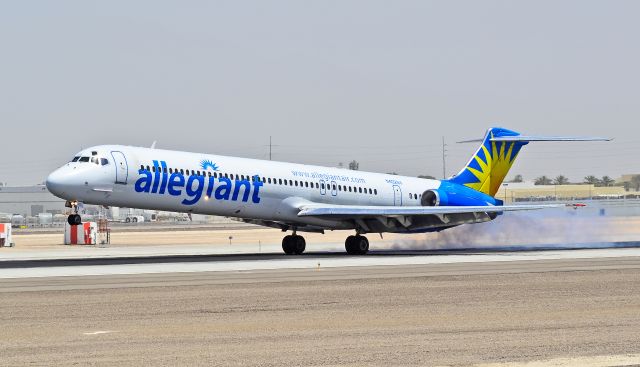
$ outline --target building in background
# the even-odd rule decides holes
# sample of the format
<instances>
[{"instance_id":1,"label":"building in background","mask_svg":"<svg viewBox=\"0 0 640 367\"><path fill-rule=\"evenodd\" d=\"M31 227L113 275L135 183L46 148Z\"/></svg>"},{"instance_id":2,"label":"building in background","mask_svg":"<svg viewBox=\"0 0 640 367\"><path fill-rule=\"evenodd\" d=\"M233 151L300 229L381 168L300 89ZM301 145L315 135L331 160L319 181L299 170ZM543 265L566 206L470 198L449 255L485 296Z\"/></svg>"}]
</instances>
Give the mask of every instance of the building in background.
<instances>
[{"instance_id":1,"label":"building in background","mask_svg":"<svg viewBox=\"0 0 640 367\"><path fill-rule=\"evenodd\" d=\"M20 187L12 187L4 185L0 187L0 212L20 215L25 217L30 216L34 217L42 213L61 214L65 212L65 201L52 195L44 185L40 185Z\"/></svg>"}]
</instances>

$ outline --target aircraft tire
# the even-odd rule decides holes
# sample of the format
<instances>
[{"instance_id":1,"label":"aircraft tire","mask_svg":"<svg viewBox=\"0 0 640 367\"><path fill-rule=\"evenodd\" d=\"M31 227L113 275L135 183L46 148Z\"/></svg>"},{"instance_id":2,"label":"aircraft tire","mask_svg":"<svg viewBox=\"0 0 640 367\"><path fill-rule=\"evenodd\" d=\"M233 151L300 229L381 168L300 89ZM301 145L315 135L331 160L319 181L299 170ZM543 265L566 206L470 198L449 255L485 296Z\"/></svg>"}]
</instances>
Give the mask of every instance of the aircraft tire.
<instances>
[{"instance_id":1,"label":"aircraft tire","mask_svg":"<svg viewBox=\"0 0 640 367\"><path fill-rule=\"evenodd\" d=\"M347 253L351 255L355 255L356 253L356 249L355 244L356 236L348 236L345 241L345 248Z\"/></svg>"},{"instance_id":2,"label":"aircraft tire","mask_svg":"<svg viewBox=\"0 0 640 367\"><path fill-rule=\"evenodd\" d=\"M304 238L304 237L297 235L295 236L291 236L293 237L291 243L292 241L293 247L293 253L297 255L301 255L305 250L306 246L306 242Z\"/></svg>"},{"instance_id":3,"label":"aircraft tire","mask_svg":"<svg viewBox=\"0 0 640 367\"><path fill-rule=\"evenodd\" d=\"M80 225L81 223L81 216L77 214L73 214L68 216L68 224L73 226L76 225Z\"/></svg>"},{"instance_id":4,"label":"aircraft tire","mask_svg":"<svg viewBox=\"0 0 640 367\"><path fill-rule=\"evenodd\" d=\"M363 236L358 235L356 236L348 236L345 242L345 247L348 254L353 255L363 255L367 253L369 249L369 243L367 238Z\"/></svg>"},{"instance_id":5,"label":"aircraft tire","mask_svg":"<svg viewBox=\"0 0 640 367\"><path fill-rule=\"evenodd\" d=\"M288 235L283 238L282 243L282 248L285 254L288 255L293 255L295 250L294 245L294 239L292 235Z\"/></svg>"},{"instance_id":6,"label":"aircraft tire","mask_svg":"<svg viewBox=\"0 0 640 367\"><path fill-rule=\"evenodd\" d=\"M356 236L356 240L354 241L356 246L356 253L360 255L363 255L367 253L369 249L369 242L367 238L363 236Z\"/></svg>"}]
</instances>

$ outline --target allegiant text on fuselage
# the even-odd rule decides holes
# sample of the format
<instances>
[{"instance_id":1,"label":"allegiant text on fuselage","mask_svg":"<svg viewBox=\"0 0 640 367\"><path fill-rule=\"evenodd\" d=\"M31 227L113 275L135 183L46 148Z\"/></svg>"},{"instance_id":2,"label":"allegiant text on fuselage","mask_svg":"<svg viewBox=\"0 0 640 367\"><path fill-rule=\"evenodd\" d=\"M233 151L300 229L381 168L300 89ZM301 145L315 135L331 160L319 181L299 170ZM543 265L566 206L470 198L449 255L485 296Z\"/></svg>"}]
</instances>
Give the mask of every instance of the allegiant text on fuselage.
<instances>
[{"instance_id":1,"label":"allegiant text on fuselage","mask_svg":"<svg viewBox=\"0 0 640 367\"><path fill-rule=\"evenodd\" d=\"M144 193L175 196L183 196L183 188L187 198L182 200L182 205L194 205L199 202L204 194L207 199L239 201L248 202L250 198L253 203L260 204L260 188L264 185L257 176L252 180L234 180L221 176L190 175L186 179L184 174L177 171L169 174L166 162L153 160L154 172L144 169L138 171L140 176L135 184L135 192Z\"/></svg>"}]
</instances>

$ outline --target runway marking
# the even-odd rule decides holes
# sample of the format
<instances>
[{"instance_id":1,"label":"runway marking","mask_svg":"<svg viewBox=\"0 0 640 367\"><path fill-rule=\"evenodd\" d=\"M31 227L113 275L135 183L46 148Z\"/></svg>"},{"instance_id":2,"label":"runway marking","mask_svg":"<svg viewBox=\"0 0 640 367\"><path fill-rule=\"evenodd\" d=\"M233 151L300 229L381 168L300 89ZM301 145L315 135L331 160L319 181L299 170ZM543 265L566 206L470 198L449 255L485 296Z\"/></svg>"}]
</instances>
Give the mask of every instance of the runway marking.
<instances>
[{"instance_id":1,"label":"runway marking","mask_svg":"<svg viewBox=\"0 0 640 367\"><path fill-rule=\"evenodd\" d=\"M474 367L623 367L628 366L628 367L640 365L640 354L629 354L625 355L594 356L584 357L557 358L545 360L523 362L503 362L497 363L475 364Z\"/></svg>"},{"instance_id":2,"label":"runway marking","mask_svg":"<svg viewBox=\"0 0 640 367\"><path fill-rule=\"evenodd\" d=\"M97 331L93 332L86 332L82 334L88 336L97 335L108 334L112 333L116 333L118 331Z\"/></svg>"}]
</instances>

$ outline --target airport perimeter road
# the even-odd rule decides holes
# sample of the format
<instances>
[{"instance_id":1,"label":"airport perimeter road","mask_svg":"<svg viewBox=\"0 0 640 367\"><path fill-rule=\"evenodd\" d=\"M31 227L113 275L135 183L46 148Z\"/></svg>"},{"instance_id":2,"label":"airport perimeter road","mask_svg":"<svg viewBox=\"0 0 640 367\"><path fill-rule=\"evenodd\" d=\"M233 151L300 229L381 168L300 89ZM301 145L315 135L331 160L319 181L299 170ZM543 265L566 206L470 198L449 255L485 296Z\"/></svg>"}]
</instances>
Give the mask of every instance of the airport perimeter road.
<instances>
[{"instance_id":1,"label":"airport perimeter road","mask_svg":"<svg viewBox=\"0 0 640 367\"><path fill-rule=\"evenodd\" d=\"M640 257L612 257L604 259L573 259L444 264L243 271L4 279L0 280L0 365L116 365L121 366L158 365L283 366L306 365L461 365L492 362L542 361L573 356L566 365L586 365L597 356L611 365L640 364Z\"/></svg>"}]
</instances>

